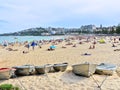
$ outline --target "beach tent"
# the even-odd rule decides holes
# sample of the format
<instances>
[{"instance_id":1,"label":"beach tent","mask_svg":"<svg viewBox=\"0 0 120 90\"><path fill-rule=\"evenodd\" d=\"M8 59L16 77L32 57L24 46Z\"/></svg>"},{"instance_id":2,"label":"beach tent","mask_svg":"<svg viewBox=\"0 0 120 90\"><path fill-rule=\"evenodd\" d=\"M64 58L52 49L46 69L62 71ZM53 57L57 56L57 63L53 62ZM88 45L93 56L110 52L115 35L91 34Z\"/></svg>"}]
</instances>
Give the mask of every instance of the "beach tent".
<instances>
[{"instance_id":1,"label":"beach tent","mask_svg":"<svg viewBox=\"0 0 120 90\"><path fill-rule=\"evenodd\" d=\"M103 38L99 40L99 43L105 43L105 40Z\"/></svg>"}]
</instances>

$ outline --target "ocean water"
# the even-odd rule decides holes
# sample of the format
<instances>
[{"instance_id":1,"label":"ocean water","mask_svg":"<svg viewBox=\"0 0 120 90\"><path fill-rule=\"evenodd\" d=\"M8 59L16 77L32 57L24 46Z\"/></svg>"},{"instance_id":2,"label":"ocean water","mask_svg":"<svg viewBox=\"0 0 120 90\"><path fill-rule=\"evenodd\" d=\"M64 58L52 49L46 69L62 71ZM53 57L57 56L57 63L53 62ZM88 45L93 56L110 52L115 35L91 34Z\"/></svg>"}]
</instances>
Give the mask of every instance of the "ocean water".
<instances>
[{"instance_id":1,"label":"ocean water","mask_svg":"<svg viewBox=\"0 0 120 90\"><path fill-rule=\"evenodd\" d=\"M29 42L35 40L45 40L58 39L63 39L67 36L0 36L0 43L3 43L4 41L11 42L18 42L16 41L20 42L29 41Z\"/></svg>"}]
</instances>

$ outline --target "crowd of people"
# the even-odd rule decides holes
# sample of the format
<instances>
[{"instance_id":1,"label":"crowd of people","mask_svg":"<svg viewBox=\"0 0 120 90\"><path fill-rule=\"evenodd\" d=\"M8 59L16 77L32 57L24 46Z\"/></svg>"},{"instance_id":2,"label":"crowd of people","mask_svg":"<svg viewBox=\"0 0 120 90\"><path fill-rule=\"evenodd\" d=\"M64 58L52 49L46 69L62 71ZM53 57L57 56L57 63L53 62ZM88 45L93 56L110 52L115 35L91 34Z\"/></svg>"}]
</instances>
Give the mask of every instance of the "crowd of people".
<instances>
[{"instance_id":1,"label":"crowd of people","mask_svg":"<svg viewBox=\"0 0 120 90\"><path fill-rule=\"evenodd\" d=\"M118 37L109 37L109 38L104 36L104 37L87 36L73 36L63 39L49 40L42 40L36 41L34 40L31 42L26 41L21 43L22 42L18 42L10 43L7 41L5 41L0 45L5 48L6 47L10 46L14 46L15 44L19 44L19 46L25 45L23 46L25 47L29 50L25 51L27 50L23 50L23 53L28 53L30 48L32 47L33 52L35 49L35 47L43 48L41 47L46 44L51 44L47 49L48 51L52 51L56 49L57 45L60 43L65 42L66 44L61 46L61 48L68 48L66 47L71 45L72 47L76 47L81 44L86 43L90 43L89 47L87 48L90 49L94 49L96 48L96 44L99 42L100 43L105 43L108 38L109 42L111 42L112 46L112 47L116 47L116 45L114 45L120 41L120 38ZM9 50L18 51L16 50L11 49L13 48L9 48ZM75 41L77 42L72 42Z\"/></svg>"}]
</instances>

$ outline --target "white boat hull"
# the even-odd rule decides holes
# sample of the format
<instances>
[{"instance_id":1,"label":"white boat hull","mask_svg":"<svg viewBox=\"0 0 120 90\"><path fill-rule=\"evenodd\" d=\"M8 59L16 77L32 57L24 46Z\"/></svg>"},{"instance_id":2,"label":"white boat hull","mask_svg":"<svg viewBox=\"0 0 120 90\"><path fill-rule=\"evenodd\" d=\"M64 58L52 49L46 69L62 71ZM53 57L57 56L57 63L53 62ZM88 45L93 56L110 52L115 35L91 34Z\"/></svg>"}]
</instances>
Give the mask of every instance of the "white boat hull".
<instances>
[{"instance_id":1,"label":"white boat hull","mask_svg":"<svg viewBox=\"0 0 120 90\"><path fill-rule=\"evenodd\" d=\"M89 77L94 74L92 73L95 73L96 67L98 65L94 64L92 64L86 63L88 64L84 63L86 64L76 64L72 66L73 68L73 73L75 73L75 74L84 76Z\"/></svg>"},{"instance_id":2,"label":"white boat hull","mask_svg":"<svg viewBox=\"0 0 120 90\"><path fill-rule=\"evenodd\" d=\"M111 64L102 63L96 67L96 73L98 74L100 74L103 75L101 74L106 75L113 75L113 74L117 67L115 65Z\"/></svg>"}]
</instances>

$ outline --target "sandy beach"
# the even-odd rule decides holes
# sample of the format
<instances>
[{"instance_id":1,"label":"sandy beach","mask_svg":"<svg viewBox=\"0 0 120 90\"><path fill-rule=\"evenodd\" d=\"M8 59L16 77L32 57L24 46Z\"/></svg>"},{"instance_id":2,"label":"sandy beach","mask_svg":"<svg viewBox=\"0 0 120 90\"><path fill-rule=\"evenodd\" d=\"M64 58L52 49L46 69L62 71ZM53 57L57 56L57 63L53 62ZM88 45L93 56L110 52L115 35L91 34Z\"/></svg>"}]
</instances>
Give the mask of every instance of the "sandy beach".
<instances>
[{"instance_id":1,"label":"sandy beach","mask_svg":"<svg viewBox=\"0 0 120 90\"><path fill-rule=\"evenodd\" d=\"M22 87L23 89L20 90L24 90L24 89L21 84L22 83L27 90L101 90L96 86L99 86L95 83L94 79L96 79L100 85L105 78L107 79L105 81L102 86L101 85L102 90L120 90L120 78L118 74L116 72L111 76L106 77L106 75L102 75L94 74L93 77L88 78L86 77L81 76L77 76L72 72L72 68L71 65L79 63L89 62L92 63L99 64L104 62L105 63L109 63L117 65L119 68L120 66L120 51L113 51L116 49L120 49L120 42L114 44L118 47L112 47L112 44L106 38L106 42L105 44L101 44L97 42L96 46L95 44L95 49L89 49L89 46L92 45L92 42L84 42L84 39L82 44L79 44L79 40L71 40L72 43L77 45L75 46L77 47L71 47L74 45L66 45L67 42L64 41L56 45L56 49L53 51L47 51L47 50L51 44L51 43L43 45L42 44L42 48L39 48L37 45L33 51L31 47L30 46L29 53L23 54L23 50L28 51L28 49L22 45L20 46L17 44L13 46L8 46L11 48L19 50L17 51L11 51L5 50L9 47L2 48L1 46L0 51L0 66L1 68L6 67L20 66L22 65L29 64L37 66L37 65L52 64L64 62L68 62L69 66L68 64L67 70L63 72L47 73L47 75L37 75L23 76L16 78L12 78L8 80L0 80L0 84L9 83ZM84 53L89 53L92 55L88 56L83 56ZM62 48L62 46L66 46L66 48Z\"/></svg>"}]
</instances>

